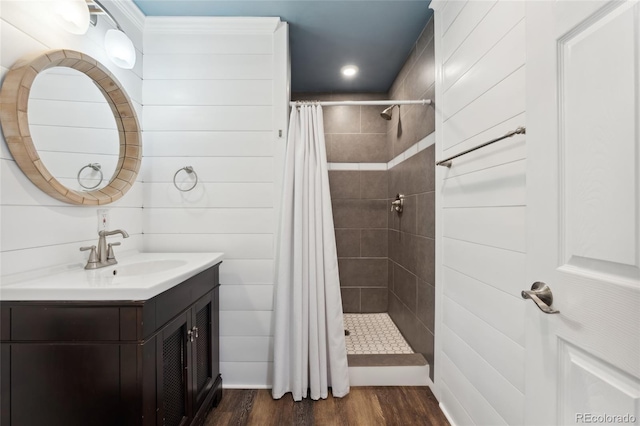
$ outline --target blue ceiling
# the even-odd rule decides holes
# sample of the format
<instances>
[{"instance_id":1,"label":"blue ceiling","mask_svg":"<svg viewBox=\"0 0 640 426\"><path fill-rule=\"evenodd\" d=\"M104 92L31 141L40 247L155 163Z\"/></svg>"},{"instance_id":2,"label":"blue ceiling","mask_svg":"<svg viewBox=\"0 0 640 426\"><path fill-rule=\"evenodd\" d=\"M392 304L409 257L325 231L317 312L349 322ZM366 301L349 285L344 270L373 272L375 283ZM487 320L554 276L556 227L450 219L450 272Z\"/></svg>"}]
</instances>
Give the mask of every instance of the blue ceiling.
<instances>
[{"instance_id":1,"label":"blue ceiling","mask_svg":"<svg viewBox=\"0 0 640 426\"><path fill-rule=\"evenodd\" d=\"M413 45L433 12L428 8L430 0L287 0L280 1L262 0L254 1L242 0L133 0L146 16L277 16L289 23L292 67L292 92L387 92L405 61ZM342 78L340 68L347 64L356 64L360 70L357 76L351 79Z\"/></svg>"}]
</instances>

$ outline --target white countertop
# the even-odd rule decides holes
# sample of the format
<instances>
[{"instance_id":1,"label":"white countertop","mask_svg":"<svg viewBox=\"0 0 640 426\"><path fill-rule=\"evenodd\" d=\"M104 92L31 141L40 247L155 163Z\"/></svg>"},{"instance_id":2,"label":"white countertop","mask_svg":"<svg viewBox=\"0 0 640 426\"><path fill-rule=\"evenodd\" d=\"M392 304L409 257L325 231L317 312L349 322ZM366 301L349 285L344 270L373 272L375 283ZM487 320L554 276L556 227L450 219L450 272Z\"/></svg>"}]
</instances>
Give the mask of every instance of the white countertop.
<instances>
[{"instance_id":1,"label":"white countertop","mask_svg":"<svg viewBox=\"0 0 640 426\"><path fill-rule=\"evenodd\" d=\"M31 301L60 300L64 301L81 300L111 300L116 301L147 300L181 283L187 279L222 261L225 253L141 253L133 251L118 256L118 264L94 270L85 270L83 265L73 265L62 268L53 268L35 273L30 276L3 278L0 287L0 301Z\"/></svg>"}]
</instances>

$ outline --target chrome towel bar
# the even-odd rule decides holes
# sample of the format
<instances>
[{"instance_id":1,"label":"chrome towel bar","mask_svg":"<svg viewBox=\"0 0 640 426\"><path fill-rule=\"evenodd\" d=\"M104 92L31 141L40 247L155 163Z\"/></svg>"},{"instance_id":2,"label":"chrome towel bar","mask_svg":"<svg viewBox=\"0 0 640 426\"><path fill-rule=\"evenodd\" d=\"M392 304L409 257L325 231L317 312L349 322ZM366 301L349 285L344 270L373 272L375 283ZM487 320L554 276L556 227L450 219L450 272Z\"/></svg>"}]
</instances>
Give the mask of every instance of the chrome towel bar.
<instances>
[{"instance_id":1,"label":"chrome towel bar","mask_svg":"<svg viewBox=\"0 0 640 426\"><path fill-rule=\"evenodd\" d=\"M436 165L440 166L451 167L452 163L452 160L461 156L469 153L489 145L502 140L513 136L517 134L526 134L526 128L522 126L502 136L489 141L464 151L440 161L436 162Z\"/></svg>"}]
</instances>

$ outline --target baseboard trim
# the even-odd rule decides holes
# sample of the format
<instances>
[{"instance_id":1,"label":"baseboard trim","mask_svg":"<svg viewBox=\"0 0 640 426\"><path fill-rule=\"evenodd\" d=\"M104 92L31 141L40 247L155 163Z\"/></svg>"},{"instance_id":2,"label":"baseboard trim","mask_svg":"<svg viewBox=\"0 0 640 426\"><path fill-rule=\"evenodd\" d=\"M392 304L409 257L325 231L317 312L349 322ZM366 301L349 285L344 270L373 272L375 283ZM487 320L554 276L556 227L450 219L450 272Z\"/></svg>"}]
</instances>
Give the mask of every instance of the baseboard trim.
<instances>
[{"instance_id":1,"label":"baseboard trim","mask_svg":"<svg viewBox=\"0 0 640 426\"><path fill-rule=\"evenodd\" d=\"M223 389L271 389L273 385L263 384L231 384L223 383Z\"/></svg>"},{"instance_id":2,"label":"baseboard trim","mask_svg":"<svg viewBox=\"0 0 640 426\"><path fill-rule=\"evenodd\" d=\"M456 426L456 423L455 423L445 407L441 401L439 404L439 407L450 424L452 426Z\"/></svg>"}]
</instances>

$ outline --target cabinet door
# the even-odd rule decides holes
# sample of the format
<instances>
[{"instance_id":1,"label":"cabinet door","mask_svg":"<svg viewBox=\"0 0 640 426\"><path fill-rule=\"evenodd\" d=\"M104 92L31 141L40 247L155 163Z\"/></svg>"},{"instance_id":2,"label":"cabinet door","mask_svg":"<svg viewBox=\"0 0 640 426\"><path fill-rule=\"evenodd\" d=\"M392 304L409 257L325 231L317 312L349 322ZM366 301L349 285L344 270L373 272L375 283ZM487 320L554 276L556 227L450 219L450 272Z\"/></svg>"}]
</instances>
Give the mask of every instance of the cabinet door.
<instances>
[{"instance_id":1,"label":"cabinet door","mask_svg":"<svg viewBox=\"0 0 640 426\"><path fill-rule=\"evenodd\" d=\"M193 315L194 333L195 338L194 343L193 366L192 370L193 378L194 399L195 403L194 412L198 409L210 390L212 386L217 373L214 376L214 342L217 341L214 334L214 326L217 325L217 313L214 319L214 301L213 292L211 292L197 302L192 310Z\"/></svg>"},{"instance_id":2,"label":"cabinet door","mask_svg":"<svg viewBox=\"0 0 640 426\"><path fill-rule=\"evenodd\" d=\"M157 394L158 414L157 421L160 426L182 426L188 424L192 416L191 385L191 376L188 369L192 355L191 331L192 327L192 315L190 309L165 326L159 334L157 342Z\"/></svg>"},{"instance_id":3,"label":"cabinet door","mask_svg":"<svg viewBox=\"0 0 640 426\"><path fill-rule=\"evenodd\" d=\"M127 425L134 424L133 419L125 414L121 400L123 396L122 391L121 363L135 364L135 359L121 357L121 346L116 344L52 344L44 343L2 344L3 368L3 402L2 425L12 426L50 425L79 426L94 425L98 426Z\"/></svg>"}]
</instances>

